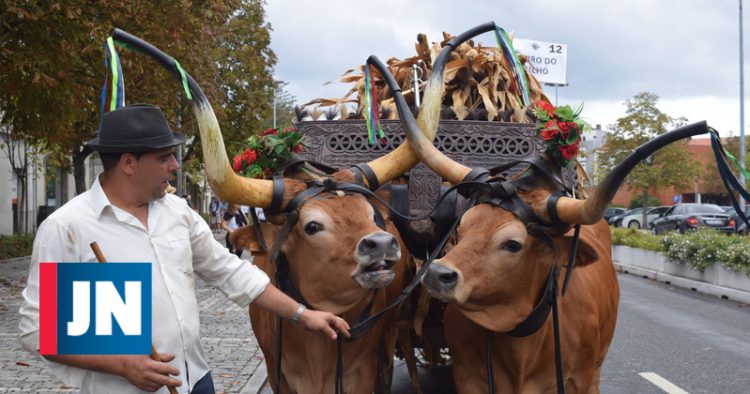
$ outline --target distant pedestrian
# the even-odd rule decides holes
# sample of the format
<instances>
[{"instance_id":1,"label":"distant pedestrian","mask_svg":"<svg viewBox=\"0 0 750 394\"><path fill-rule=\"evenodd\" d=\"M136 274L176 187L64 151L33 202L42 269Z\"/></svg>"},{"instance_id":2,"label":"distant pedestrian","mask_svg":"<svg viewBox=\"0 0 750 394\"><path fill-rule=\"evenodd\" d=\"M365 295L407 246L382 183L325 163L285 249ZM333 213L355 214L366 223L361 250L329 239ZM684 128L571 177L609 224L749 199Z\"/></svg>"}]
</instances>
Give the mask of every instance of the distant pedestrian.
<instances>
[{"instance_id":1,"label":"distant pedestrian","mask_svg":"<svg viewBox=\"0 0 750 394\"><path fill-rule=\"evenodd\" d=\"M229 251L240 257L242 253L242 249L238 248L231 244L230 237L234 231L248 224L247 220L244 213L237 205L230 203L226 212L223 217L222 224L222 228L227 232L225 242Z\"/></svg>"}]
</instances>

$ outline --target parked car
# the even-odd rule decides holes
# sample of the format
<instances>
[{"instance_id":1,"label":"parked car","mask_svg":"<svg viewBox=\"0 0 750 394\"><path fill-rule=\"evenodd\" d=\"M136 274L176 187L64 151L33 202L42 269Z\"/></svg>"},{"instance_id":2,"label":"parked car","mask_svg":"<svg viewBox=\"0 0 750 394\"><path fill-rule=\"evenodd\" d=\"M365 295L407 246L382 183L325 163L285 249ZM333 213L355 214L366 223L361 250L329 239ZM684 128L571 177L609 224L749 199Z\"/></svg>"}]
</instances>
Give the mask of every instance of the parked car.
<instances>
[{"instance_id":1,"label":"parked car","mask_svg":"<svg viewBox=\"0 0 750 394\"><path fill-rule=\"evenodd\" d=\"M621 227L622 225L622 219L626 216L636 214L641 214L643 208L633 208L635 209L630 209L623 213L612 217L607 223L616 227Z\"/></svg>"},{"instance_id":2,"label":"parked car","mask_svg":"<svg viewBox=\"0 0 750 394\"><path fill-rule=\"evenodd\" d=\"M610 218L614 216L624 214L627 210L628 209L617 207L610 207L606 209L604 216L604 220L605 220L609 223Z\"/></svg>"},{"instance_id":3,"label":"parked car","mask_svg":"<svg viewBox=\"0 0 750 394\"><path fill-rule=\"evenodd\" d=\"M647 227L642 223L643 217L642 210L637 213L627 215L622 217L620 225L622 227L634 228L638 229L643 228L651 228L652 222L663 213L669 210L670 206L661 206L657 207L648 207L647 214Z\"/></svg>"},{"instance_id":4,"label":"parked car","mask_svg":"<svg viewBox=\"0 0 750 394\"><path fill-rule=\"evenodd\" d=\"M652 224L652 231L655 235L670 231L677 231L681 233L691 230L695 230L701 227L706 227L715 229L725 233L734 233L736 221L729 215L725 214L723 210L718 206L713 204L703 204L688 203L684 204L677 204L669 209L659 217L654 220Z\"/></svg>"},{"instance_id":5,"label":"parked car","mask_svg":"<svg viewBox=\"0 0 750 394\"><path fill-rule=\"evenodd\" d=\"M731 216L735 219L736 225L736 233L744 235L748 235L748 229L747 225L739 216L736 211L734 207L728 207L725 209L725 213ZM750 206L745 206L745 217L750 219Z\"/></svg>"}]
</instances>

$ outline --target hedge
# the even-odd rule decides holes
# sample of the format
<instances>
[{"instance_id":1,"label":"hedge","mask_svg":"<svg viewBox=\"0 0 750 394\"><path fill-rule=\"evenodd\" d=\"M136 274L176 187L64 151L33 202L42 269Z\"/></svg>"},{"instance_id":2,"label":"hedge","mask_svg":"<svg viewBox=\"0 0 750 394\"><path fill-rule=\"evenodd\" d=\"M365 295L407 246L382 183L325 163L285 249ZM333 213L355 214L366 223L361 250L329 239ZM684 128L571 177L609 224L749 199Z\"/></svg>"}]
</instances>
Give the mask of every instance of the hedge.
<instances>
[{"instance_id":1,"label":"hedge","mask_svg":"<svg viewBox=\"0 0 750 394\"><path fill-rule=\"evenodd\" d=\"M21 235L0 235L0 260L2 260L17 257L27 256L31 254L34 237L34 234L23 234Z\"/></svg>"},{"instance_id":2,"label":"hedge","mask_svg":"<svg viewBox=\"0 0 750 394\"><path fill-rule=\"evenodd\" d=\"M703 270L714 263L718 263L730 270L750 275L750 239L746 236L725 235L714 230L704 229L683 234L675 233L659 236L633 229L617 228L611 228L613 245L621 245L655 251L662 252L673 262L686 264L697 270Z\"/></svg>"}]
</instances>

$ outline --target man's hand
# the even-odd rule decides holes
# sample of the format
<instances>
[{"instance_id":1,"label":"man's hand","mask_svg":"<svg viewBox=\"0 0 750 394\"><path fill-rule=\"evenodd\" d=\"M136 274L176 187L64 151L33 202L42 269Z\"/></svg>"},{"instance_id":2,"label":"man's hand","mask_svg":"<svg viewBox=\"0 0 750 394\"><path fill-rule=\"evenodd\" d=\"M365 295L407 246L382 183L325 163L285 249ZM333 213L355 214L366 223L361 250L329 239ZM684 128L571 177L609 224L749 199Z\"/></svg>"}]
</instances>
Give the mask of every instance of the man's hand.
<instances>
[{"instance_id":1,"label":"man's hand","mask_svg":"<svg viewBox=\"0 0 750 394\"><path fill-rule=\"evenodd\" d=\"M310 330L322 332L334 340L338 337L336 331L343 333L346 337L350 337L348 323L343 319L329 312L308 310L306 309L299 318L299 323L304 327Z\"/></svg>"},{"instance_id":2,"label":"man's hand","mask_svg":"<svg viewBox=\"0 0 750 394\"><path fill-rule=\"evenodd\" d=\"M176 357L171 354L161 353L160 357L161 361L155 361L145 355L44 355L47 360L79 368L108 373L123 377L140 389L155 392L165 385L174 386L180 386L181 382L168 375L179 375L180 371L167 363Z\"/></svg>"},{"instance_id":3,"label":"man's hand","mask_svg":"<svg viewBox=\"0 0 750 394\"><path fill-rule=\"evenodd\" d=\"M161 362L153 360L147 356L143 355L132 355L122 356L123 360L122 367L123 367L122 376L126 378L129 382L140 389L151 392L155 392L165 385L177 387L181 385L181 381L172 378L168 375L179 375L180 371L167 363L176 357L171 354L162 354L161 355Z\"/></svg>"},{"instance_id":4,"label":"man's hand","mask_svg":"<svg viewBox=\"0 0 750 394\"><path fill-rule=\"evenodd\" d=\"M350 337L349 331L349 326L344 319L340 318L329 312L315 311L305 309L299 317L299 324L308 329L321 332L333 339L337 338L336 331L343 333L346 337ZM268 310L284 319L290 319L294 317L300 305L273 285L269 284L266 288L252 303L257 306Z\"/></svg>"}]
</instances>

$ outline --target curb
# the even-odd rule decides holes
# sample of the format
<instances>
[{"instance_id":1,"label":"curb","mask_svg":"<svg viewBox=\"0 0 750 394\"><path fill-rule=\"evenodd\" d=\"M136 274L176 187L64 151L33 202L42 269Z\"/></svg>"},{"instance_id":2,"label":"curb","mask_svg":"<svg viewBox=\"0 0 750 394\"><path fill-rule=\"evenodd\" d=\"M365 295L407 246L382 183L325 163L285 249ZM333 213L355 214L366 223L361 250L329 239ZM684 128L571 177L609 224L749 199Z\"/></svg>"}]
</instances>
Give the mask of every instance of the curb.
<instances>
[{"instance_id":1,"label":"curb","mask_svg":"<svg viewBox=\"0 0 750 394\"><path fill-rule=\"evenodd\" d=\"M676 276L643 268L631 266L618 261L612 261L617 271L654 280L682 288L714 296L739 302L746 304L750 304L750 293L716 285Z\"/></svg>"},{"instance_id":2,"label":"curb","mask_svg":"<svg viewBox=\"0 0 750 394\"><path fill-rule=\"evenodd\" d=\"M29 254L28 256L24 256L6 259L0 259L0 264L11 263L16 263L21 261L30 259L31 257Z\"/></svg>"},{"instance_id":3,"label":"curb","mask_svg":"<svg viewBox=\"0 0 750 394\"><path fill-rule=\"evenodd\" d=\"M268 379L266 367L265 360L262 360L256 369L252 373L250 378L242 389L241 388L240 394L260 394L265 386Z\"/></svg>"}]
</instances>

